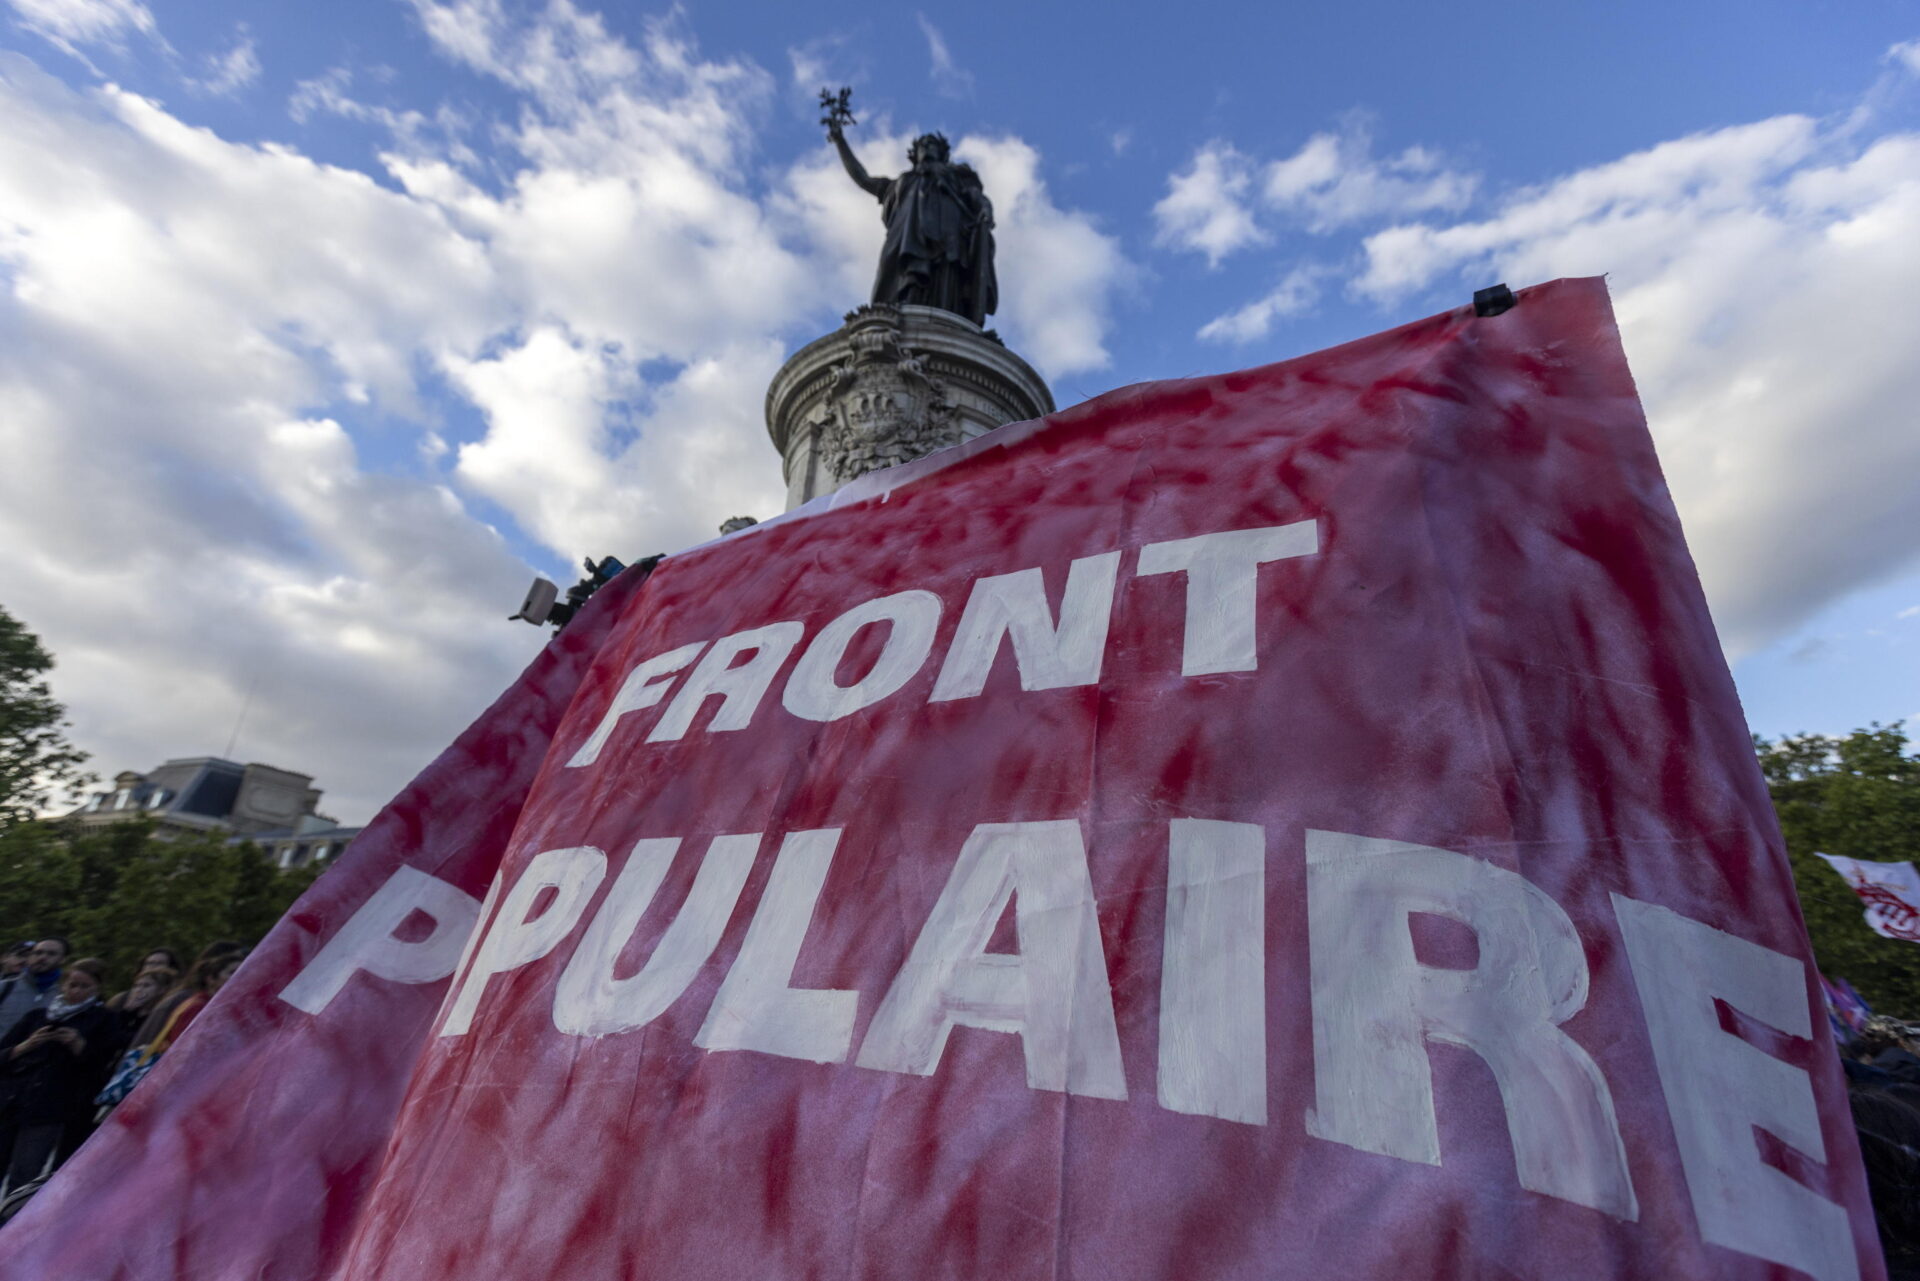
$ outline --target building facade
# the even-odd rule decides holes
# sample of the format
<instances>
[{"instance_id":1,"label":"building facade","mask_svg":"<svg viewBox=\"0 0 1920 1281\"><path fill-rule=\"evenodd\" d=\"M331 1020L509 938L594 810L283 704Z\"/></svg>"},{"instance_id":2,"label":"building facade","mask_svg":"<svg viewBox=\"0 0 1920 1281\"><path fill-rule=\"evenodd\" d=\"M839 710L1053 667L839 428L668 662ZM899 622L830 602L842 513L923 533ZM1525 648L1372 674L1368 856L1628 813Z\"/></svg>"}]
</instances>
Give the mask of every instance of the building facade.
<instances>
[{"instance_id":1,"label":"building facade","mask_svg":"<svg viewBox=\"0 0 1920 1281\"><path fill-rule=\"evenodd\" d=\"M243 764L214 757L174 758L147 772L124 771L114 777L112 790L96 793L68 818L84 827L102 826L135 818L147 819L160 839L225 836L232 842L251 841L279 866L288 867L327 861L338 854L361 828L345 827L317 810L323 790L313 786L312 776L256 762Z\"/></svg>"}]
</instances>

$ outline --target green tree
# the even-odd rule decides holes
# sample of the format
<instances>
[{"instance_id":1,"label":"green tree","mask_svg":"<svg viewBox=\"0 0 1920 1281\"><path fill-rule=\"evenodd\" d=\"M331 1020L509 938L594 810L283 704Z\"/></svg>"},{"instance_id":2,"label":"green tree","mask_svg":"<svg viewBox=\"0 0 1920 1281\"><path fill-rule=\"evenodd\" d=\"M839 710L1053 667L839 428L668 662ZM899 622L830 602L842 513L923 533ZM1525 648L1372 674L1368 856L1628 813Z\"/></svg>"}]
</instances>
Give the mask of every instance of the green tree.
<instances>
[{"instance_id":1,"label":"green tree","mask_svg":"<svg viewBox=\"0 0 1920 1281\"><path fill-rule=\"evenodd\" d=\"M0 607L0 826L30 819L57 794L77 788L87 777L81 770L87 757L65 739L64 707L52 697L45 676L54 663L35 635Z\"/></svg>"},{"instance_id":2,"label":"green tree","mask_svg":"<svg viewBox=\"0 0 1920 1281\"><path fill-rule=\"evenodd\" d=\"M1862 902L1816 852L1882 862L1920 861L1920 759L1909 753L1907 735L1900 727L1875 725L1838 737L1802 735L1755 742L1783 833L1818 966L1827 976L1848 979L1876 1010L1906 1018L1920 1017L1920 944L1884 938L1865 925Z\"/></svg>"},{"instance_id":3,"label":"green tree","mask_svg":"<svg viewBox=\"0 0 1920 1281\"><path fill-rule=\"evenodd\" d=\"M248 845L227 847L234 852L236 863L235 888L228 915L231 937L247 941L257 940L265 936L306 889L324 870L325 864L283 869L278 867L256 846Z\"/></svg>"},{"instance_id":4,"label":"green tree","mask_svg":"<svg viewBox=\"0 0 1920 1281\"><path fill-rule=\"evenodd\" d=\"M159 839L145 820L83 830L62 823L23 823L0 831L0 928L10 940L57 934L70 938L77 952L102 957L110 966L113 985L124 985L142 957L157 946L169 946L189 959L210 942L227 938L251 944L264 936L320 872L315 868L279 869L253 844L229 844L220 835L197 839Z\"/></svg>"},{"instance_id":5,"label":"green tree","mask_svg":"<svg viewBox=\"0 0 1920 1281\"><path fill-rule=\"evenodd\" d=\"M0 827L0 932L0 945L51 935L66 935L71 927L73 906L81 901L82 870L80 861L49 824L30 822Z\"/></svg>"},{"instance_id":6,"label":"green tree","mask_svg":"<svg viewBox=\"0 0 1920 1281\"><path fill-rule=\"evenodd\" d=\"M74 911L74 941L109 962L117 979L149 949L163 944L187 953L219 938L230 937L231 907L239 879L235 849L216 840L153 840L143 824L127 824L142 837L125 856L111 890L102 897L84 901ZM73 842L79 850L129 838L114 825L102 833L88 833Z\"/></svg>"}]
</instances>

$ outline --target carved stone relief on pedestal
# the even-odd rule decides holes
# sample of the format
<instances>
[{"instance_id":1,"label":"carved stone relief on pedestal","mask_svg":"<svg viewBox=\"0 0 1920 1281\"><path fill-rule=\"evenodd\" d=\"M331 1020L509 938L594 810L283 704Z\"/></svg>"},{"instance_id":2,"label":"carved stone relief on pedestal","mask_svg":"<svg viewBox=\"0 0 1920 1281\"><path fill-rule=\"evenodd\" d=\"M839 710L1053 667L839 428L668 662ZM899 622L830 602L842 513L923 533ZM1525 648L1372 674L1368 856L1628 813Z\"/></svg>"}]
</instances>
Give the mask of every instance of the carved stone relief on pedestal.
<instances>
[{"instance_id":1,"label":"carved stone relief on pedestal","mask_svg":"<svg viewBox=\"0 0 1920 1281\"><path fill-rule=\"evenodd\" d=\"M842 327L806 345L784 364L769 386L766 408L769 435L782 457L790 507L831 492L852 479L958 445L1006 423L1044 416L1055 408L1042 378L993 334L946 310L913 304L869 304L848 314Z\"/></svg>"},{"instance_id":2,"label":"carved stone relief on pedestal","mask_svg":"<svg viewBox=\"0 0 1920 1281\"><path fill-rule=\"evenodd\" d=\"M961 440L961 421L946 382L928 371L926 355L903 343L893 308L867 306L849 316L849 356L832 367L827 395L810 417L818 465L841 482L923 456Z\"/></svg>"}]
</instances>

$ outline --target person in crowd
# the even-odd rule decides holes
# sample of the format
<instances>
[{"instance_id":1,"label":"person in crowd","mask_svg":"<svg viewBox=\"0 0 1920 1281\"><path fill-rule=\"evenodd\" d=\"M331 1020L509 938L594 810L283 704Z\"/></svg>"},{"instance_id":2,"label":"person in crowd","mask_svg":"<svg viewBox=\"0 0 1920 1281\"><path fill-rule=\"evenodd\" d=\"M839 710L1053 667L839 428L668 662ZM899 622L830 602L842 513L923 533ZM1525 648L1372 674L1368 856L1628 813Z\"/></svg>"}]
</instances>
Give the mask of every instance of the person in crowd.
<instances>
[{"instance_id":1,"label":"person in crowd","mask_svg":"<svg viewBox=\"0 0 1920 1281\"><path fill-rule=\"evenodd\" d=\"M134 984L128 991L117 994L107 1002L108 1008L118 1011L126 1008L126 1004L143 975L153 972L164 972L167 976L161 991L156 998L174 985L183 969L176 953L165 947L158 947L150 950L141 960L136 970ZM145 1008L149 1014L153 1005L149 1002ZM134 1020L136 1032L140 1020Z\"/></svg>"},{"instance_id":2,"label":"person in crowd","mask_svg":"<svg viewBox=\"0 0 1920 1281\"><path fill-rule=\"evenodd\" d=\"M29 951L27 965L22 973L0 983L0 1037L4 1037L21 1022L29 1011L45 1006L57 997L63 967L70 949L66 939L51 937L36 942Z\"/></svg>"},{"instance_id":3,"label":"person in crowd","mask_svg":"<svg viewBox=\"0 0 1920 1281\"><path fill-rule=\"evenodd\" d=\"M126 1037L130 1042L157 1004L177 982L178 974L174 969L163 967L147 967L141 969L127 991L118 994L107 1002L107 1008L120 1016Z\"/></svg>"},{"instance_id":4,"label":"person in crowd","mask_svg":"<svg viewBox=\"0 0 1920 1281\"><path fill-rule=\"evenodd\" d=\"M1847 1049L1854 1063L1865 1065L1868 1071L1848 1070L1849 1079L1881 1085L1891 1081L1920 1085L1920 1058L1911 1051L1907 1026L1885 1015L1874 1015Z\"/></svg>"},{"instance_id":5,"label":"person in crowd","mask_svg":"<svg viewBox=\"0 0 1920 1281\"><path fill-rule=\"evenodd\" d=\"M212 974L229 960L245 954L245 945L232 941L220 941L207 945L184 977L153 1008L136 1033L133 1042L135 1046L152 1045L174 1012L197 995L201 997L200 1004L204 1004Z\"/></svg>"},{"instance_id":6,"label":"person in crowd","mask_svg":"<svg viewBox=\"0 0 1920 1281\"><path fill-rule=\"evenodd\" d=\"M140 1039L135 1043L146 1048L149 1061L156 1060L174 1043L238 968L246 954L241 944L213 945L224 949L215 953L210 947L196 963L187 980L157 1006L136 1035Z\"/></svg>"},{"instance_id":7,"label":"person in crowd","mask_svg":"<svg viewBox=\"0 0 1920 1281\"><path fill-rule=\"evenodd\" d=\"M162 1038L170 1045L232 977L245 959L246 953L242 951L220 957L218 964L207 972L203 988L192 996L176 1010L170 1037Z\"/></svg>"},{"instance_id":8,"label":"person in crowd","mask_svg":"<svg viewBox=\"0 0 1920 1281\"><path fill-rule=\"evenodd\" d=\"M99 1109L94 1118L96 1124L103 1120L145 1076L159 1056L160 1048L143 1044L137 1040L141 1027L175 985L178 977L175 970L163 968L141 968L129 990L107 1004L120 1017L125 1043L130 1046L110 1074L106 1086L94 1097Z\"/></svg>"},{"instance_id":9,"label":"person in crowd","mask_svg":"<svg viewBox=\"0 0 1920 1281\"><path fill-rule=\"evenodd\" d=\"M1898 1095L1911 1087L1879 1088L1855 1084L1849 1087L1849 1101L1859 1139L1874 1213L1891 1281L1920 1281L1920 1111Z\"/></svg>"},{"instance_id":10,"label":"person in crowd","mask_svg":"<svg viewBox=\"0 0 1920 1281\"><path fill-rule=\"evenodd\" d=\"M184 972L184 967L178 954L168 947L157 947L150 950L140 963L136 974L155 969L166 969L179 973Z\"/></svg>"},{"instance_id":11,"label":"person in crowd","mask_svg":"<svg viewBox=\"0 0 1920 1281\"><path fill-rule=\"evenodd\" d=\"M0 956L0 982L16 977L25 970L29 954L33 945L31 942L19 942L6 949Z\"/></svg>"},{"instance_id":12,"label":"person in crowd","mask_svg":"<svg viewBox=\"0 0 1920 1281\"><path fill-rule=\"evenodd\" d=\"M47 1004L30 1009L0 1041L0 1144L8 1186L13 1189L34 1180L69 1156L88 1133L93 1099L124 1042L121 1024L100 998L105 968L99 960L83 959L65 967L58 993Z\"/></svg>"}]
</instances>

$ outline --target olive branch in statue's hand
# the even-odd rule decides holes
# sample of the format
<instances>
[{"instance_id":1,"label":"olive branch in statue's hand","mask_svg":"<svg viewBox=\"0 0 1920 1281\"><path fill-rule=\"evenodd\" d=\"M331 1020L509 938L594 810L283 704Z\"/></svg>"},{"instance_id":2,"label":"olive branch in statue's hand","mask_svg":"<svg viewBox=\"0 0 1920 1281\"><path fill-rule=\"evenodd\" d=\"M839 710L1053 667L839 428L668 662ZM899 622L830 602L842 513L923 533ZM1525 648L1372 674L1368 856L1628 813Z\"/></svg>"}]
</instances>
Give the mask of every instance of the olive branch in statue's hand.
<instances>
[{"instance_id":1,"label":"olive branch in statue's hand","mask_svg":"<svg viewBox=\"0 0 1920 1281\"><path fill-rule=\"evenodd\" d=\"M837 94L825 87L820 91L819 101L822 112L820 123L826 127L830 137L838 137L845 125L857 123L850 107L851 87L842 87Z\"/></svg>"}]
</instances>

